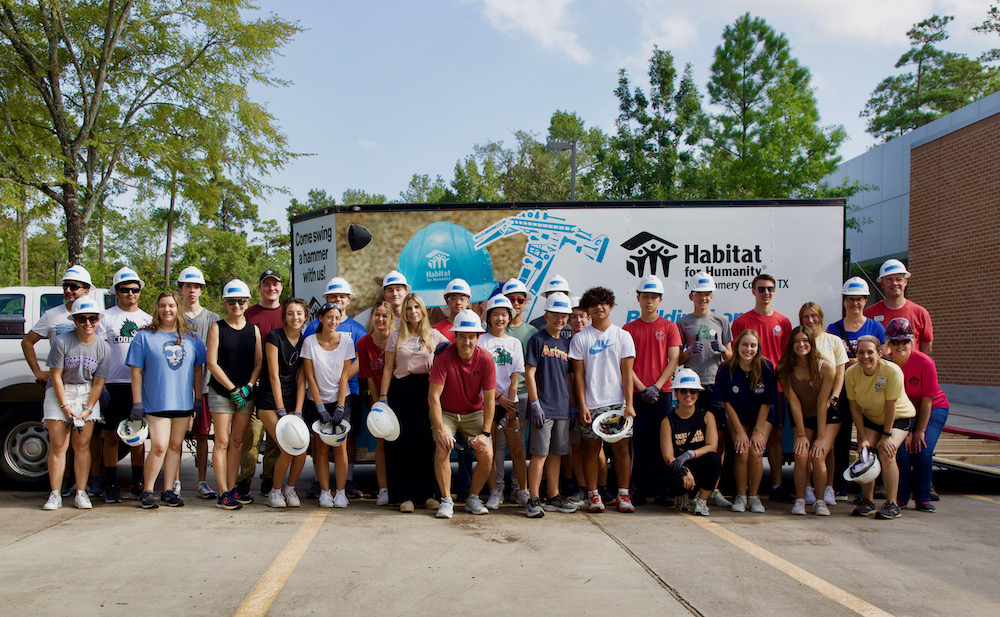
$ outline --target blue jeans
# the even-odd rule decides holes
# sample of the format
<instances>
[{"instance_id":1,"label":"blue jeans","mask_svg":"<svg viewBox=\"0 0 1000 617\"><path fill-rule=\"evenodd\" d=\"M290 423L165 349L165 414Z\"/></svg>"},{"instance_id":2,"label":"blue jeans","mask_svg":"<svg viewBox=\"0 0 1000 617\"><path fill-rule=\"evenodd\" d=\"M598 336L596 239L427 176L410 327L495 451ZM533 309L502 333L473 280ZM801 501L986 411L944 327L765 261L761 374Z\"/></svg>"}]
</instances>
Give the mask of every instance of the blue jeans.
<instances>
[{"instance_id":1,"label":"blue jeans","mask_svg":"<svg viewBox=\"0 0 1000 617\"><path fill-rule=\"evenodd\" d=\"M897 451L897 462L899 469L899 485L897 499L898 504L905 504L909 499L911 492L915 502L930 502L930 491L932 476L932 459L934 450L939 437L946 423L949 412L949 408L932 408L925 434L926 447L916 454L912 454L902 447Z\"/></svg>"}]
</instances>

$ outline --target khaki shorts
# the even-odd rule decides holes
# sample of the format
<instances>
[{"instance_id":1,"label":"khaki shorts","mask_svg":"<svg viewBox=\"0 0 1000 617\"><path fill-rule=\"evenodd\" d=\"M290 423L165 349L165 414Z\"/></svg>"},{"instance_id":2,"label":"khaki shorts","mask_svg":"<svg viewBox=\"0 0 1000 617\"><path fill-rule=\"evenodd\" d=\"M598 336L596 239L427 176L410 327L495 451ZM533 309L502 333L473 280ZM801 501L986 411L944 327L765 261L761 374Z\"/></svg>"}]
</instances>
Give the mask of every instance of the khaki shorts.
<instances>
[{"instance_id":1,"label":"khaki shorts","mask_svg":"<svg viewBox=\"0 0 1000 617\"><path fill-rule=\"evenodd\" d=\"M442 416L443 424L443 428L446 433L453 436L460 433L469 440L480 434L484 431L484 412L481 410L463 414L459 414L448 412L443 412ZM436 432L433 437L436 439Z\"/></svg>"},{"instance_id":2,"label":"khaki shorts","mask_svg":"<svg viewBox=\"0 0 1000 617\"><path fill-rule=\"evenodd\" d=\"M235 405L228 396L221 396L213 390L207 395L210 411L212 413L247 414L252 414L255 409L255 401L252 397L242 409L237 410Z\"/></svg>"}]
</instances>

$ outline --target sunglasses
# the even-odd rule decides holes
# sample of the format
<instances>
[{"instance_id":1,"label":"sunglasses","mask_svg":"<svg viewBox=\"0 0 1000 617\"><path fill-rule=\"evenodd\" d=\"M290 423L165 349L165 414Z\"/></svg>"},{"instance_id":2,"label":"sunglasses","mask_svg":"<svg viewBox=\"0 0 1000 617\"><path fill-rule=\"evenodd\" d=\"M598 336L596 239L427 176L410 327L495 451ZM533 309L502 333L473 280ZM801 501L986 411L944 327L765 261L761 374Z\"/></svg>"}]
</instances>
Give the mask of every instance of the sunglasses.
<instances>
[{"instance_id":1,"label":"sunglasses","mask_svg":"<svg viewBox=\"0 0 1000 617\"><path fill-rule=\"evenodd\" d=\"M231 298L226 300L226 304L230 306L243 305L248 303L248 300L243 298Z\"/></svg>"},{"instance_id":2,"label":"sunglasses","mask_svg":"<svg viewBox=\"0 0 1000 617\"><path fill-rule=\"evenodd\" d=\"M776 287L772 286L758 286L756 289L758 293L774 293Z\"/></svg>"},{"instance_id":3,"label":"sunglasses","mask_svg":"<svg viewBox=\"0 0 1000 617\"><path fill-rule=\"evenodd\" d=\"M133 294L138 295L141 291L138 287L134 288L132 286L128 288L118 288L117 291L124 294Z\"/></svg>"},{"instance_id":4,"label":"sunglasses","mask_svg":"<svg viewBox=\"0 0 1000 617\"><path fill-rule=\"evenodd\" d=\"M696 396L700 393L696 390L686 389L675 389L674 392L679 396L687 396L691 395Z\"/></svg>"},{"instance_id":5,"label":"sunglasses","mask_svg":"<svg viewBox=\"0 0 1000 617\"><path fill-rule=\"evenodd\" d=\"M97 324L100 319L100 315L81 315L79 316L74 316L74 321L78 324L84 324L88 322L88 321L92 324Z\"/></svg>"},{"instance_id":6,"label":"sunglasses","mask_svg":"<svg viewBox=\"0 0 1000 617\"><path fill-rule=\"evenodd\" d=\"M889 343L891 345L904 345L912 343L911 339L896 339L894 340L890 340Z\"/></svg>"},{"instance_id":7,"label":"sunglasses","mask_svg":"<svg viewBox=\"0 0 1000 617\"><path fill-rule=\"evenodd\" d=\"M82 288L85 289L89 289L89 286L86 286L75 283L63 283L62 288L65 290L76 291Z\"/></svg>"},{"instance_id":8,"label":"sunglasses","mask_svg":"<svg viewBox=\"0 0 1000 617\"><path fill-rule=\"evenodd\" d=\"M516 305L520 305L525 304L527 300L526 298L516 297L508 297L508 299L512 304Z\"/></svg>"}]
</instances>

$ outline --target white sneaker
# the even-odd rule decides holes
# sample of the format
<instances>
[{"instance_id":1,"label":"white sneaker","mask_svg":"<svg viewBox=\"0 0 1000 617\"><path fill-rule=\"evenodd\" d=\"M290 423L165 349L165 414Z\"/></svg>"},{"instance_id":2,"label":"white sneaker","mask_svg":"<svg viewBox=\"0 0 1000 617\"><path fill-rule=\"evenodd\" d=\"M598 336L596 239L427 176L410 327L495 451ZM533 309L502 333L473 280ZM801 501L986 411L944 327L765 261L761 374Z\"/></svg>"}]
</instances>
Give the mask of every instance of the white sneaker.
<instances>
[{"instance_id":1,"label":"white sneaker","mask_svg":"<svg viewBox=\"0 0 1000 617\"><path fill-rule=\"evenodd\" d=\"M267 497L267 506L274 508L286 508L287 504L285 499L280 490L276 488L272 488Z\"/></svg>"},{"instance_id":2,"label":"white sneaker","mask_svg":"<svg viewBox=\"0 0 1000 617\"><path fill-rule=\"evenodd\" d=\"M824 500L817 500L815 507L815 514L819 516L830 516L830 511L827 505Z\"/></svg>"},{"instance_id":3,"label":"white sneaker","mask_svg":"<svg viewBox=\"0 0 1000 617\"><path fill-rule=\"evenodd\" d=\"M92 509L92 504L90 499L86 492L78 490L75 497L75 507L79 509Z\"/></svg>"},{"instance_id":4,"label":"white sneaker","mask_svg":"<svg viewBox=\"0 0 1000 617\"><path fill-rule=\"evenodd\" d=\"M796 498L793 503L793 506L791 510L791 514L796 515L805 515L806 511L806 500Z\"/></svg>"},{"instance_id":5,"label":"white sneaker","mask_svg":"<svg viewBox=\"0 0 1000 617\"><path fill-rule=\"evenodd\" d=\"M50 492L48 499L43 506L43 510L54 510L58 509L62 507L62 498L61 494L59 490L55 490Z\"/></svg>"},{"instance_id":6,"label":"white sneaker","mask_svg":"<svg viewBox=\"0 0 1000 617\"><path fill-rule=\"evenodd\" d=\"M466 499L464 508L466 511L475 515L482 515L490 513L479 496L471 493Z\"/></svg>"},{"instance_id":7,"label":"white sneaker","mask_svg":"<svg viewBox=\"0 0 1000 617\"><path fill-rule=\"evenodd\" d=\"M736 512L745 512L747 505L747 498L745 495L741 495L737 494L734 499L733 504L731 507L731 511Z\"/></svg>"},{"instance_id":8,"label":"white sneaker","mask_svg":"<svg viewBox=\"0 0 1000 617\"><path fill-rule=\"evenodd\" d=\"M503 496L502 489L498 487L490 491L489 497L485 505L488 509L493 510L497 510L503 502Z\"/></svg>"},{"instance_id":9,"label":"white sneaker","mask_svg":"<svg viewBox=\"0 0 1000 617\"><path fill-rule=\"evenodd\" d=\"M828 485L824 489L823 500L827 506L832 506L836 505L836 494L832 486Z\"/></svg>"},{"instance_id":10,"label":"white sneaker","mask_svg":"<svg viewBox=\"0 0 1000 617\"><path fill-rule=\"evenodd\" d=\"M725 508L731 508L733 504L717 489L714 489L708 498L707 503L708 503L714 506Z\"/></svg>"},{"instance_id":11,"label":"white sneaker","mask_svg":"<svg viewBox=\"0 0 1000 617\"><path fill-rule=\"evenodd\" d=\"M318 506L324 508L332 508L334 505L334 500L333 496L329 490L321 490L318 500Z\"/></svg>"},{"instance_id":12,"label":"white sneaker","mask_svg":"<svg viewBox=\"0 0 1000 617\"><path fill-rule=\"evenodd\" d=\"M530 492L526 489L519 489L515 491L515 497L516 501L520 506L524 507L527 503L530 498Z\"/></svg>"},{"instance_id":13,"label":"white sneaker","mask_svg":"<svg viewBox=\"0 0 1000 617\"><path fill-rule=\"evenodd\" d=\"M378 492L376 503L377 506L386 506L389 502L388 492L387 488L380 488Z\"/></svg>"},{"instance_id":14,"label":"white sneaker","mask_svg":"<svg viewBox=\"0 0 1000 617\"><path fill-rule=\"evenodd\" d=\"M345 490L338 490L335 495L333 501L333 507L340 508L344 508L348 507L349 503Z\"/></svg>"},{"instance_id":15,"label":"white sneaker","mask_svg":"<svg viewBox=\"0 0 1000 617\"><path fill-rule=\"evenodd\" d=\"M813 487L807 485L805 490L804 505L813 505L816 501L816 497L815 492Z\"/></svg>"},{"instance_id":16,"label":"white sneaker","mask_svg":"<svg viewBox=\"0 0 1000 617\"><path fill-rule=\"evenodd\" d=\"M282 495L288 507L300 507L301 503L295 491L294 487L286 487L282 491Z\"/></svg>"},{"instance_id":17,"label":"white sneaker","mask_svg":"<svg viewBox=\"0 0 1000 617\"><path fill-rule=\"evenodd\" d=\"M199 482L197 491L200 498L207 499L217 499L217 493L208 485L206 481Z\"/></svg>"},{"instance_id":18,"label":"white sneaker","mask_svg":"<svg viewBox=\"0 0 1000 617\"><path fill-rule=\"evenodd\" d=\"M691 501L690 496L686 493L684 493L679 496L675 498L674 505L674 509L680 511L691 511Z\"/></svg>"},{"instance_id":19,"label":"white sneaker","mask_svg":"<svg viewBox=\"0 0 1000 617\"><path fill-rule=\"evenodd\" d=\"M438 508L435 514L436 518L444 518L451 519L453 515L454 505L453 499L450 497L442 499Z\"/></svg>"},{"instance_id":20,"label":"white sneaker","mask_svg":"<svg viewBox=\"0 0 1000 617\"><path fill-rule=\"evenodd\" d=\"M709 516L709 512L708 507L706 500L696 498L693 502L694 506L691 512L695 515L704 516Z\"/></svg>"},{"instance_id":21,"label":"white sneaker","mask_svg":"<svg viewBox=\"0 0 1000 617\"><path fill-rule=\"evenodd\" d=\"M755 513L764 513L765 509L758 495L748 497L747 502L750 512Z\"/></svg>"},{"instance_id":22,"label":"white sneaker","mask_svg":"<svg viewBox=\"0 0 1000 617\"><path fill-rule=\"evenodd\" d=\"M173 483L173 485L172 489L175 495L180 496L181 492L181 482L178 480Z\"/></svg>"}]
</instances>

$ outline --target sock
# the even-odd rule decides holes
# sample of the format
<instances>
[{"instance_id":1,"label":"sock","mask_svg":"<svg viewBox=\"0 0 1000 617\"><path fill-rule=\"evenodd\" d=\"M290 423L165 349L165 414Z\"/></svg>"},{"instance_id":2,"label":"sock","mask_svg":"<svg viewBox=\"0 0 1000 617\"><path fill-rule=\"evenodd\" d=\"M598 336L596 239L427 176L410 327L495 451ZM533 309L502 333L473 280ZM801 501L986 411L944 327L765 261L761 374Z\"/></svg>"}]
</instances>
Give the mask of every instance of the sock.
<instances>
[{"instance_id":1,"label":"sock","mask_svg":"<svg viewBox=\"0 0 1000 617\"><path fill-rule=\"evenodd\" d=\"M624 494L628 494L629 490L628 489L620 488L619 487L618 492L619 495Z\"/></svg>"},{"instance_id":2,"label":"sock","mask_svg":"<svg viewBox=\"0 0 1000 617\"><path fill-rule=\"evenodd\" d=\"M594 496L598 496L599 498L599 491L595 489L596 490L588 490L588 495L592 497Z\"/></svg>"}]
</instances>

